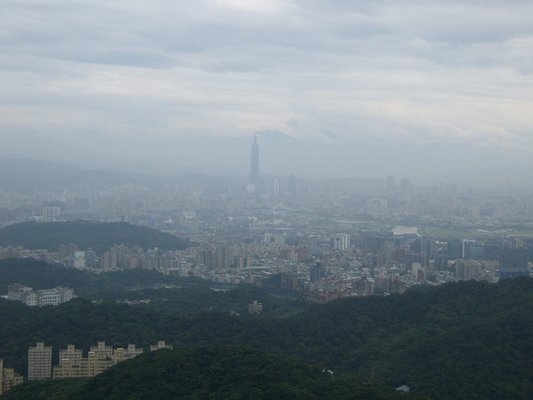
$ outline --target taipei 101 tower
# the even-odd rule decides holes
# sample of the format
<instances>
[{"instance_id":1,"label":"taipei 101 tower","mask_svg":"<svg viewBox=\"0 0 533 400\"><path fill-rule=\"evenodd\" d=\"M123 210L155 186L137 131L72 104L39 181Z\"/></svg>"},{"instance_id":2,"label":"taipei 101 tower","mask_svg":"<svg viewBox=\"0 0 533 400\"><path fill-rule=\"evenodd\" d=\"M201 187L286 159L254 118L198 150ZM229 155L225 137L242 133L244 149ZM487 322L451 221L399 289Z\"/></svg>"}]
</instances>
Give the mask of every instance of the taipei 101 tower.
<instances>
[{"instance_id":1,"label":"taipei 101 tower","mask_svg":"<svg viewBox=\"0 0 533 400\"><path fill-rule=\"evenodd\" d=\"M254 140L252 145L251 148L251 165L250 178L251 182L250 183L257 186L259 179L259 147L257 143L257 138L258 137L254 136Z\"/></svg>"}]
</instances>

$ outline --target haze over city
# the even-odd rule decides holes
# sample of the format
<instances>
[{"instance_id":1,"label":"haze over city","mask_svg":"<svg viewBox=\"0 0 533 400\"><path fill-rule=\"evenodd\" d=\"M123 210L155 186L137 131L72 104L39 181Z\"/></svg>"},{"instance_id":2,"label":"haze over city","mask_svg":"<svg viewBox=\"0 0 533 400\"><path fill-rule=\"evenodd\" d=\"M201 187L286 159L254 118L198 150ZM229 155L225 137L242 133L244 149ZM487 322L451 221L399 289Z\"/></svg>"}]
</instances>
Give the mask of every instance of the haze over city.
<instances>
[{"instance_id":1,"label":"haze over city","mask_svg":"<svg viewBox=\"0 0 533 400\"><path fill-rule=\"evenodd\" d=\"M509 169L506 174L525 176L532 170L533 108L533 28L530 17L533 7L529 1L404 1L259 1L221 0L173 2L169 1L96 1L54 2L7 0L2 2L0 73L0 157L63 161L90 168L143 169L159 172L241 173L247 169L247 149L254 133L258 133L263 146L262 169L267 174L293 173L306 177L375 177L393 173L419 178L448 179L450 173Z\"/></svg>"}]
</instances>

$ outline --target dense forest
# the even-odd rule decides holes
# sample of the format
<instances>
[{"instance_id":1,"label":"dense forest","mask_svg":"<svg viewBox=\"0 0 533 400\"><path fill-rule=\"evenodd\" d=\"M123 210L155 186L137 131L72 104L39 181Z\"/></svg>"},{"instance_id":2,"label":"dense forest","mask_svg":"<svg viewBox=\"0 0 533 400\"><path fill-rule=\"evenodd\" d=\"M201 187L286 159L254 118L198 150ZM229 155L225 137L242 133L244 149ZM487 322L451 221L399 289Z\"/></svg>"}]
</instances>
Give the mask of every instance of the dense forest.
<instances>
[{"instance_id":1,"label":"dense forest","mask_svg":"<svg viewBox=\"0 0 533 400\"><path fill-rule=\"evenodd\" d=\"M26 222L9 225L0 230L0 246L21 246L28 249L44 249L54 252L58 250L58 246L62 244L75 243L83 250L92 249L99 254L114 245L140 246L145 249L157 247L163 250L179 250L190 246L190 242L186 239L179 238L170 234L149 228L120 222L104 223L96 223L84 221L72 221L70 222Z\"/></svg>"},{"instance_id":2,"label":"dense forest","mask_svg":"<svg viewBox=\"0 0 533 400\"><path fill-rule=\"evenodd\" d=\"M435 287L418 287L399 295L338 300L326 305L310 305L298 311L260 316L231 313L232 304L249 302L258 292L244 287L212 299L228 306L193 309L180 299L180 289L142 289L142 297L153 292L155 304L127 305L109 301L99 302L77 299L55 308L33 309L14 302L0 301L0 356L22 372L25 368L27 347L39 340L54 346L55 351L71 343L86 349L100 339L117 346L132 343L145 346L161 338L177 346L245 345L298 358L340 374L349 373L359 381L394 387L407 384L416 392L425 394L434 399L527 399L533 391L533 342L530 337L533 327L533 279L523 278L490 285L483 282L468 281ZM281 296L267 291L263 301L266 310L273 301L285 301ZM197 299L208 296L200 284Z\"/></svg>"},{"instance_id":3,"label":"dense forest","mask_svg":"<svg viewBox=\"0 0 533 400\"><path fill-rule=\"evenodd\" d=\"M346 377L338 377L302 362L279 354L273 354L241 347L207 347L203 348L181 349L172 351L164 350L142 355L133 360L122 363L94 378L85 380L65 380L30 384L17 387L1 398L7 400L121 400L128 399L159 400L173 399L194 400L199 399L242 400L264 400L281 399L308 400L400 400L423 399L422 396L401 393L367 384L358 384Z\"/></svg>"},{"instance_id":4,"label":"dense forest","mask_svg":"<svg viewBox=\"0 0 533 400\"><path fill-rule=\"evenodd\" d=\"M184 315L202 311L233 311L239 313L246 312L248 303L254 300L265 303L264 314L282 316L304 310L306 304L298 293L278 290L279 285L271 284L268 280L263 287L242 284L237 286L218 284L204 279L180 277L175 275L165 275L157 271L144 269L135 269L124 271L114 271L97 274L70 268L65 268L30 259L0 260L0 294L6 293L8 284L19 283L36 289L51 288L61 285L73 288L77 295L86 299L96 301L123 302L144 302L144 307L162 310L168 310L175 314Z\"/></svg>"}]
</instances>

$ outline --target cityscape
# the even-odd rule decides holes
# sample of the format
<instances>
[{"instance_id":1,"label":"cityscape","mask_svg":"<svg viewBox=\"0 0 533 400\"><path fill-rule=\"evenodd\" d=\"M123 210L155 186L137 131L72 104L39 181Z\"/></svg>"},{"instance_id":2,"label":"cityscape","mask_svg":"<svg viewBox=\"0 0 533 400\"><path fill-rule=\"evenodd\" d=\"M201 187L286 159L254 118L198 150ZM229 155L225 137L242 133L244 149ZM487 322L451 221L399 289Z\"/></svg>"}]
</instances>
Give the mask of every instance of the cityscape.
<instances>
[{"instance_id":1,"label":"cityscape","mask_svg":"<svg viewBox=\"0 0 533 400\"><path fill-rule=\"evenodd\" d=\"M274 277L279 276L278 289L300 294L308 302L327 303L340 298L403 294L409 287L473 280L495 283L501 280L532 275L533 245L533 229L525 222L533 208L533 203L526 193L488 194L461 187L417 187L405 178L399 181L391 175L382 180L351 182L301 180L295 177L269 177L260 172L260 141L254 135L250 150L249 178L242 182L190 180L186 185L178 184L157 189L126 184L92 192L86 185L56 192L38 192L23 194L3 191L2 225L7 228L14 224L58 224L81 220L99 223L137 224L191 240L191 245L179 250L169 250L114 243L97 251L72 242L59 244L56 251L12 245L0 246L0 260L34 259L64 268L97 273L145 269L171 276L201 279L228 285L248 284L260 287ZM115 349L101 342L90 348L86 359L81 350L70 345L60 351L59 364L52 367L52 348L40 343L28 350L28 380L93 377L121 361L139 356L143 350L132 345ZM36 290L16 282L9 282L6 299L21 302L28 306L56 306L76 298L73 289L64 287ZM23 382L23 378L11 368L2 368L3 393ZM249 314L261 314L264 305L255 300L247 306ZM171 348L161 341L149 349Z\"/></svg>"},{"instance_id":2,"label":"cityscape","mask_svg":"<svg viewBox=\"0 0 533 400\"><path fill-rule=\"evenodd\" d=\"M4 224L25 221L46 222L82 219L103 222L126 222L140 224L191 239L195 245L182 250L167 251L155 248L128 247L122 243L114 243L100 253L73 243L63 243L54 251L9 246L0 248L0 259L30 257L71 268L86 269L95 272L137 268L145 268L182 276L191 276L234 284L244 282L258 285L272 275L283 274L283 288L304 292L310 301L325 302L341 297L402 293L410 286L426 283L436 285L448 282L473 279L493 282L510 277L530 275L533 252L533 230L522 222L533 209L533 202L525 195L486 196L482 193L466 194L465 189L455 188L456 195L443 195L434 188L420 188L403 179L399 184L394 176L389 176L382 182L372 182L376 187L361 188L347 184L337 188L334 181L321 183L331 186L330 190L302 183L299 190L296 177L289 177L286 183L280 177L268 178L260 174L260 146L255 136L250 148L249 180L243 185L191 183L189 188L177 186L173 196L169 193L148 192L146 188L116 187L113 199L99 200L103 210L93 206L95 198L78 198L80 192L47 194L48 198L27 208L26 219L4 220ZM120 204L119 217L107 215L113 204ZM143 201L129 190L146 190ZM20 212L18 208L5 210L3 218ZM135 198L136 206L127 207L128 198ZM79 209L80 202L87 208Z\"/></svg>"},{"instance_id":3,"label":"cityscape","mask_svg":"<svg viewBox=\"0 0 533 400\"><path fill-rule=\"evenodd\" d=\"M533 391L533 125L533 1L312 0L208 0L66 1L2 0L0 16L0 400L531 400Z\"/></svg>"}]
</instances>

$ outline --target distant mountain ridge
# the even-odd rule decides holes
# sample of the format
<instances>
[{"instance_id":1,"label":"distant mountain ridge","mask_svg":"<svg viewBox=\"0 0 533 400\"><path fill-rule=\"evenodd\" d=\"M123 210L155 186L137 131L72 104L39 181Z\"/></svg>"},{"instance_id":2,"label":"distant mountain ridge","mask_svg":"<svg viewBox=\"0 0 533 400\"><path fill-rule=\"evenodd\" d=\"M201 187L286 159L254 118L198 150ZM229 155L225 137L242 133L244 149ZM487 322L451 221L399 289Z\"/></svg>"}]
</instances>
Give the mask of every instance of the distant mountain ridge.
<instances>
[{"instance_id":1,"label":"distant mountain ridge","mask_svg":"<svg viewBox=\"0 0 533 400\"><path fill-rule=\"evenodd\" d=\"M7 191L23 192L42 191L55 191L85 185L89 185L94 188L98 188L129 183L143 183L143 178L135 174L101 169L83 169L73 165L64 163L29 159L0 159L0 171L4 171L0 176L0 189Z\"/></svg>"},{"instance_id":2,"label":"distant mountain ridge","mask_svg":"<svg viewBox=\"0 0 533 400\"><path fill-rule=\"evenodd\" d=\"M192 183L213 183L221 180L219 178L197 173L184 173L177 169L170 174L170 166L157 175L147 165L147 172L138 167L135 171L116 170L107 168L93 169L82 168L71 164L23 158L19 159L0 159L0 190L11 192L31 193L37 191L51 192L83 187L94 190L127 185L134 185L146 187L157 185L177 184L184 185Z\"/></svg>"},{"instance_id":3,"label":"distant mountain ridge","mask_svg":"<svg viewBox=\"0 0 533 400\"><path fill-rule=\"evenodd\" d=\"M381 145L376 147L377 154L373 156L361 150L353 143L347 143L344 147L338 143L305 141L280 134L259 135L259 155L260 175L267 179L272 176L287 177L292 174L300 178L316 180L353 182L374 180L379 182L387 175L396 174L398 178L413 178L415 185L432 186L455 184L481 189L502 186L506 189L521 190L527 189L532 169L525 166L473 165L450 162L438 153L434 153L429 145L415 149L398 145L396 149ZM209 185L227 183L245 184L249 173L250 138L238 138L220 139L206 138L183 139L168 144L165 150L176 148L176 158L187 163L189 167L174 165L170 157L162 157L167 163L143 162L119 162L96 168L84 168L72 164L31 159L0 159L0 190L27 193L38 191L58 191L80 187L94 190L129 185L155 188L167 185ZM400 166L409 164L409 160L397 160L395 165L387 170L369 167L377 160L390 158L391 153L398 154L420 153L428 166L438 165L439 169L425 168L413 171L402 172ZM193 166L198 159L219 160L225 167L212 164ZM316 165L324 166L320 173L315 172ZM459 160L471 159L469 157L458 155ZM453 151L461 151L449 145Z\"/></svg>"},{"instance_id":4,"label":"distant mountain ridge","mask_svg":"<svg viewBox=\"0 0 533 400\"><path fill-rule=\"evenodd\" d=\"M266 175L287 176L291 174L304 178L382 178L393 173L399 178L410 178L416 183L420 180L425 184L453 183L483 186L505 185L509 183L518 187L527 183L533 167L528 146L509 148L502 146L489 146L483 143L456 143L445 140L419 143L409 143L399 138L378 139L362 132L345 135L297 138L278 131L257 131L260 149L260 173ZM247 176L249 171L250 146L254 135L252 131L248 135L233 137L219 137L201 136L189 137L177 136L163 140L139 140L132 138L126 143L122 140L100 137L67 139L52 144L38 133L19 132L7 146L0 149L0 157L27 157L60 160L82 166L86 169L112 171L127 171L140 174L165 175L181 175L187 173L199 173L208 175ZM58 155L57 148L60 147L67 150ZM502 171L495 175L490 171Z\"/></svg>"}]
</instances>

